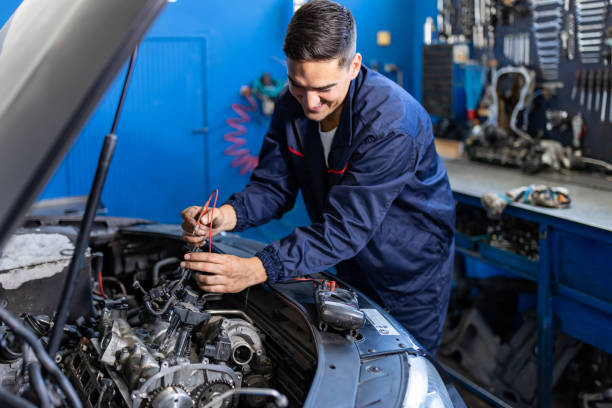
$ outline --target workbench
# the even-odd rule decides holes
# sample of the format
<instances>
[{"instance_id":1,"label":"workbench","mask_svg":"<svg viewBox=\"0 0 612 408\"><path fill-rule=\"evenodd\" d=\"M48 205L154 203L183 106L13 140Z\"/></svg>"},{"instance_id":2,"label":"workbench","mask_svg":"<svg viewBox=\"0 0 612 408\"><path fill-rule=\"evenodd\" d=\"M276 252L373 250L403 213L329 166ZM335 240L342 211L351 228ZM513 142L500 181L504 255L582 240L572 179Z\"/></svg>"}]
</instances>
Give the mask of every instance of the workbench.
<instances>
[{"instance_id":1,"label":"workbench","mask_svg":"<svg viewBox=\"0 0 612 408\"><path fill-rule=\"evenodd\" d=\"M484 262L531 280L537 283L537 311L538 333L537 373L538 389L537 406L541 408L551 406L553 330L559 330L573 337L612 354L612 180L599 175L544 173L536 175L528 175L514 169L461 160L444 160L456 202L482 208L479 197L488 192L503 193L517 187L532 184L568 187L572 201L569 209L553 209L518 203L510 203L503 213L539 224L539 260L509 264L502 259L497 260L481 256L477 250L467 250L457 246L458 253L476 258Z\"/></svg>"}]
</instances>

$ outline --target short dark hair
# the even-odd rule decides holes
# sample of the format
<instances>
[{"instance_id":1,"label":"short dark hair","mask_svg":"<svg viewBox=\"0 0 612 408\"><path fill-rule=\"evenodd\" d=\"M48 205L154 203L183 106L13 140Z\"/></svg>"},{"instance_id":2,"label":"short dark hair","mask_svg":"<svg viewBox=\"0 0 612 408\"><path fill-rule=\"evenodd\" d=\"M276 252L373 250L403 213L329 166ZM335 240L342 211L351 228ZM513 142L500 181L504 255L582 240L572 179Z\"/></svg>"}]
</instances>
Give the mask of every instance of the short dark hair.
<instances>
[{"instance_id":1,"label":"short dark hair","mask_svg":"<svg viewBox=\"0 0 612 408\"><path fill-rule=\"evenodd\" d=\"M329 0L312 0L299 8L295 13L288 26L284 42L283 50L288 58L295 61L310 61L339 59L340 66L349 65L356 51L356 30L354 18L348 8Z\"/></svg>"}]
</instances>

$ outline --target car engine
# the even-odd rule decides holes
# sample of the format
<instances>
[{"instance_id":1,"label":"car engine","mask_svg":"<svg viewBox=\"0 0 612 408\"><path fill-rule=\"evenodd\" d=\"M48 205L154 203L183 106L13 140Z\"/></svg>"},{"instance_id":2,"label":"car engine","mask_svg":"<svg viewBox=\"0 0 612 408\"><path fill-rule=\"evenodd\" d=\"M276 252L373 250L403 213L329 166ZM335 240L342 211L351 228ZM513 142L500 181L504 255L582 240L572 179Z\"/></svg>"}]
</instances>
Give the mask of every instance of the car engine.
<instances>
[{"instance_id":1,"label":"car engine","mask_svg":"<svg viewBox=\"0 0 612 408\"><path fill-rule=\"evenodd\" d=\"M78 394L84 407L205 408L298 406L302 403L315 367L315 358L304 327L292 317L295 337L269 318L287 306L266 298L263 292L248 300L248 295L223 295L204 293L198 289L192 277L193 272L179 267L179 259L185 250L180 242L159 238L127 237L123 234L119 240L102 239L102 245L91 247L91 294L92 314L85 313L65 327L62 346L54 358ZM7 326L0 326L0 381L4 389L19 395L36 392L31 367L37 360ZM53 323L48 314L26 313L22 315L23 322L46 344ZM61 390L49 387L49 406L60 406ZM290 356L301 352L303 362ZM249 314L258 316L258 324Z\"/></svg>"}]
</instances>

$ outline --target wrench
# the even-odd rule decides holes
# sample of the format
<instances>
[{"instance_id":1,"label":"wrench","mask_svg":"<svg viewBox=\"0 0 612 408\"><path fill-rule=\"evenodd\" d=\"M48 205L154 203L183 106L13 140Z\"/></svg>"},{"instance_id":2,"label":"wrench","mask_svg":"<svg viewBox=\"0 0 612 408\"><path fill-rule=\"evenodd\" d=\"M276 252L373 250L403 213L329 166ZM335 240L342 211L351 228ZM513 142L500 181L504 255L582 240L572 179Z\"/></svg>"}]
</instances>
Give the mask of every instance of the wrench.
<instances>
[{"instance_id":1,"label":"wrench","mask_svg":"<svg viewBox=\"0 0 612 408\"><path fill-rule=\"evenodd\" d=\"M595 112L600 104L601 93L602 85L602 76L603 74L601 70L598 70L595 75Z\"/></svg>"},{"instance_id":2,"label":"wrench","mask_svg":"<svg viewBox=\"0 0 612 408\"><path fill-rule=\"evenodd\" d=\"M603 22L604 20L604 15L602 14L603 15L585 17L577 16L577 21L579 25L586 23L594 23Z\"/></svg>"},{"instance_id":3,"label":"wrench","mask_svg":"<svg viewBox=\"0 0 612 408\"><path fill-rule=\"evenodd\" d=\"M558 58L559 57L559 53L558 50L553 49L551 50L540 50L538 51L538 55L540 58L543 57L550 57L554 56Z\"/></svg>"},{"instance_id":4,"label":"wrench","mask_svg":"<svg viewBox=\"0 0 612 408\"><path fill-rule=\"evenodd\" d=\"M578 38L580 39L597 38L601 38L602 36L602 32L600 31L597 31L593 32L579 32L578 34Z\"/></svg>"},{"instance_id":5,"label":"wrench","mask_svg":"<svg viewBox=\"0 0 612 408\"><path fill-rule=\"evenodd\" d=\"M551 5L562 5L563 0L531 0L532 6L536 8Z\"/></svg>"},{"instance_id":6,"label":"wrench","mask_svg":"<svg viewBox=\"0 0 612 408\"><path fill-rule=\"evenodd\" d=\"M601 45L602 41L601 37L596 39L580 39L579 38L578 43L580 47L592 45Z\"/></svg>"},{"instance_id":7,"label":"wrench","mask_svg":"<svg viewBox=\"0 0 612 408\"><path fill-rule=\"evenodd\" d=\"M540 41L536 40L536 44L537 48L548 48L552 47L557 48L559 47L559 43L558 39L554 39L556 40L544 41Z\"/></svg>"},{"instance_id":8,"label":"wrench","mask_svg":"<svg viewBox=\"0 0 612 408\"><path fill-rule=\"evenodd\" d=\"M580 46L579 44L579 51L582 53L598 53L601 51L601 47L599 46Z\"/></svg>"},{"instance_id":9,"label":"wrench","mask_svg":"<svg viewBox=\"0 0 612 408\"><path fill-rule=\"evenodd\" d=\"M602 9L606 7L608 3L604 2L600 2L586 3L577 2L576 7L576 9L581 11L584 10L600 8Z\"/></svg>"},{"instance_id":10,"label":"wrench","mask_svg":"<svg viewBox=\"0 0 612 408\"><path fill-rule=\"evenodd\" d=\"M544 30L549 28L553 28L560 29L561 27L560 23L557 19L552 21L540 23L535 22L531 25L534 31L539 31Z\"/></svg>"},{"instance_id":11,"label":"wrench","mask_svg":"<svg viewBox=\"0 0 612 408\"><path fill-rule=\"evenodd\" d=\"M538 31L534 32L534 35L537 40L552 38L558 38L559 34L559 32L558 31L544 32L536 32Z\"/></svg>"},{"instance_id":12,"label":"wrench","mask_svg":"<svg viewBox=\"0 0 612 408\"><path fill-rule=\"evenodd\" d=\"M604 24L587 24L585 25L578 25L578 31L581 32L591 31L598 30L602 30L605 28Z\"/></svg>"},{"instance_id":13,"label":"wrench","mask_svg":"<svg viewBox=\"0 0 612 408\"><path fill-rule=\"evenodd\" d=\"M594 16L604 14L604 10L600 9L594 9L578 10L577 8L576 13L576 15L581 16L587 17L590 16Z\"/></svg>"},{"instance_id":14,"label":"wrench","mask_svg":"<svg viewBox=\"0 0 612 408\"><path fill-rule=\"evenodd\" d=\"M532 13L534 21L542 18L553 17L561 18L562 17L562 13L560 9L552 9L550 10L540 11L534 10Z\"/></svg>"},{"instance_id":15,"label":"wrench","mask_svg":"<svg viewBox=\"0 0 612 408\"><path fill-rule=\"evenodd\" d=\"M553 57L541 57L539 58L540 64L554 64L552 63L558 64L559 62L559 56L555 56Z\"/></svg>"}]
</instances>

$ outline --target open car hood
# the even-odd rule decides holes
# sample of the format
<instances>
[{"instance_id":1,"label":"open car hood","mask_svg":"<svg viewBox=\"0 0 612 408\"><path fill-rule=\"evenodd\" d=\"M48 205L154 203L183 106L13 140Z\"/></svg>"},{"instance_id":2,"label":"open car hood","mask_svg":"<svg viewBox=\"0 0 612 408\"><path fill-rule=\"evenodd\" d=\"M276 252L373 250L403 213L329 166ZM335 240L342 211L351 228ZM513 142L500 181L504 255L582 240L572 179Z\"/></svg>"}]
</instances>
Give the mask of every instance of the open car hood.
<instances>
[{"instance_id":1,"label":"open car hood","mask_svg":"<svg viewBox=\"0 0 612 408\"><path fill-rule=\"evenodd\" d=\"M0 32L0 137L0 189L2 196L0 203L0 248L40 192L74 141L88 117L122 66L165 4L165 0L115 0L93 1L69 0L24 0Z\"/></svg>"}]
</instances>

